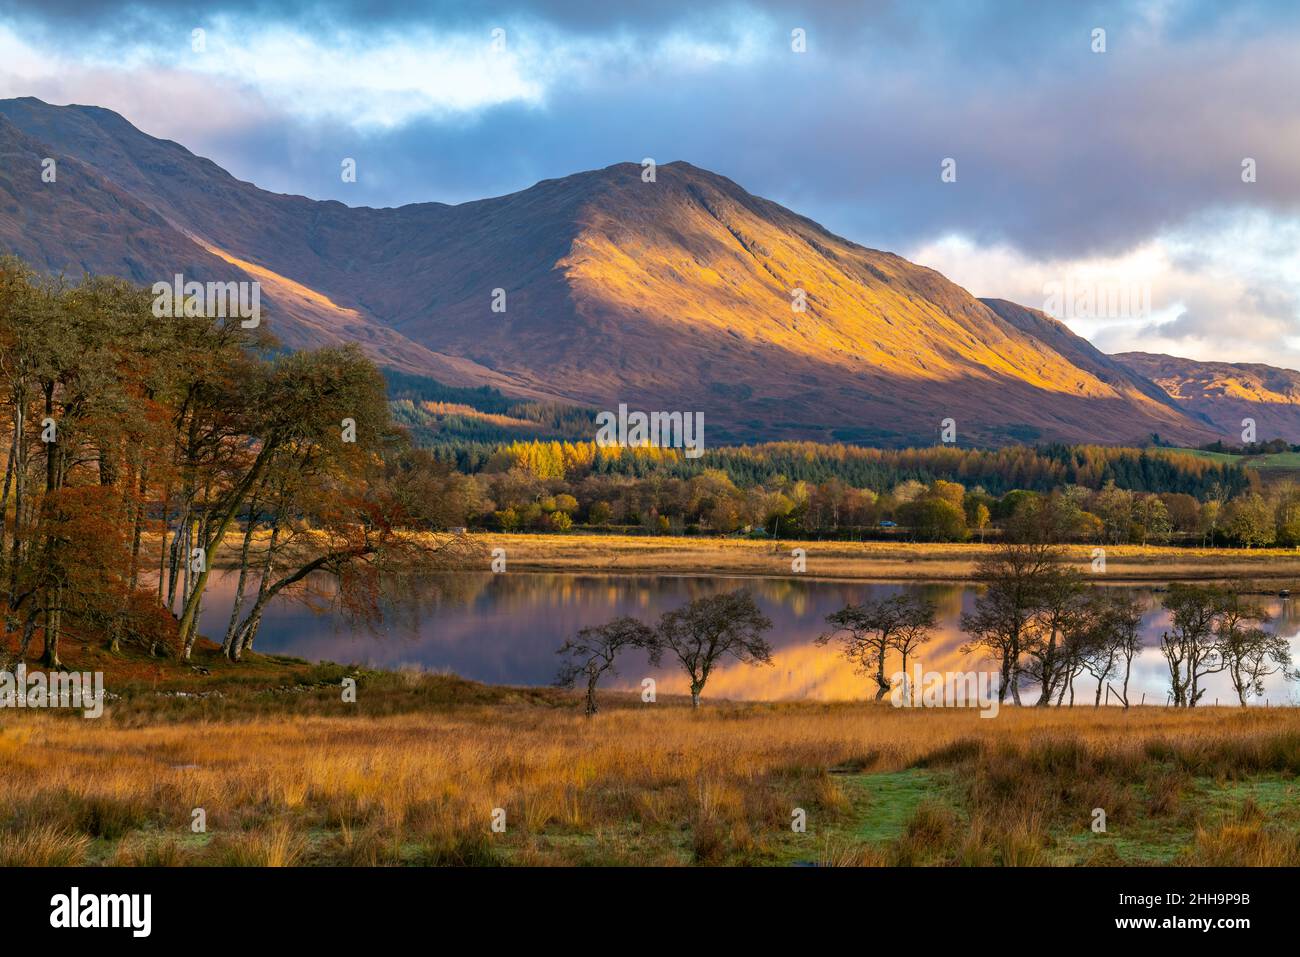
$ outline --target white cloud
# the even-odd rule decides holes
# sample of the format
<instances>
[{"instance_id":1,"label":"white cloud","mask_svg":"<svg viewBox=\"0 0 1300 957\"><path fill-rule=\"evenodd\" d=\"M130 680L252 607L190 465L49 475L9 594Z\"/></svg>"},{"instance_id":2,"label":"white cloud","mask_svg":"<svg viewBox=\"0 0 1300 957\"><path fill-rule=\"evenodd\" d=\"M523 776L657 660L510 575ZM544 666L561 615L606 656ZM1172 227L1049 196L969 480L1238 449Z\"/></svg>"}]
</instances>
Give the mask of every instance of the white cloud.
<instances>
[{"instance_id":1,"label":"white cloud","mask_svg":"<svg viewBox=\"0 0 1300 957\"><path fill-rule=\"evenodd\" d=\"M1293 156L1300 131L1283 95L1296 72L1286 32L1227 43L1212 36L1181 44L1164 41L1178 4L1149 0L1127 38L1129 54L1105 60L1109 73L1062 72L1054 58L1043 82L963 80L952 64L923 57L907 38L863 50L822 29L805 57L789 52L789 22L742 5L684 10L621 27L619 17L586 32L536 20L505 21L505 50L493 51L491 22L437 29L430 18L402 28L349 29L228 15L208 19L205 53L191 50L189 26L132 32L124 47L93 31L48 32L0 22L0 96L35 95L55 103L91 103L114 109L148 133L176 140L261 185L357 202L358 189L337 197L337 157L372 144L401 143L403 161L370 165L365 202L459 200L521 188L537 179L660 150L716 169L870 246L953 227L963 231L902 250L979 294L1047 307L1049 283L1150 290L1150 314L1061 318L1109 352L1129 349L1300 365L1300 235ZM963 156L963 181L978 188L935 197L932 174L921 187L915 172L943 155ZM1211 203L1236 203L1244 194L1278 212L1194 212ZM1112 249L1137 239L1138 245L1118 255L1064 258L1040 250ZM1043 136L1069 116L1092 118L1075 138ZM1242 185L1237 166L1247 152L1261 161L1259 183ZM1016 245L977 245L975 235L1009 237Z\"/></svg>"},{"instance_id":2,"label":"white cloud","mask_svg":"<svg viewBox=\"0 0 1300 957\"><path fill-rule=\"evenodd\" d=\"M359 129L392 129L418 118L457 121L503 103L544 107L548 93L562 87L599 85L622 75L649 82L662 71L686 73L749 62L762 55L769 28L763 20L692 24L644 41L624 31L598 37L567 34L540 23L485 25L479 30L408 28L361 32L349 30L304 32L300 27L222 15L203 25L203 50L194 50L190 33L178 33L162 43L155 35L127 47L104 49L91 41L57 51L28 44L11 28L0 24L0 88L15 96L39 88L99 90L87 80L117 75L141 85L141 74L149 74L148 86L157 89L159 77L186 76L246 90L252 97L303 120L343 121Z\"/></svg>"},{"instance_id":3,"label":"white cloud","mask_svg":"<svg viewBox=\"0 0 1300 957\"><path fill-rule=\"evenodd\" d=\"M1120 256L1038 260L1010 246L979 246L961 235L949 235L917 246L903 253L910 259L936 269L977 296L1003 298L1050 313L1108 353L1128 351L1164 352L1196 359L1263 362L1300 369L1300 219L1273 216L1257 210L1217 211L1198 216L1183 226L1167 230ZM1108 315L1102 304L1116 291L1134 293L1127 302L1138 303L1140 293L1149 292L1149 313L1134 309ZM1063 306L1057 293L1065 288L1080 296L1091 292L1098 308L1089 316Z\"/></svg>"}]
</instances>

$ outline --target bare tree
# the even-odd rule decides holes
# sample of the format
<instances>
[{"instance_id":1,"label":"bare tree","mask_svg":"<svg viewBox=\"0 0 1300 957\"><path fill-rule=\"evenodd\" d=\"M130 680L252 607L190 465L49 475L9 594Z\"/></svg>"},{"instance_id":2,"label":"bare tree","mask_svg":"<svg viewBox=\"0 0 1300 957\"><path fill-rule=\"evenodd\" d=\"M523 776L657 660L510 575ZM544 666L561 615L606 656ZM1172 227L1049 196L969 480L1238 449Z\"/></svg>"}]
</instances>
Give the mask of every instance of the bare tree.
<instances>
[{"instance_id":1,"label":"bare tree","mask_svg":"<svg viewBox=\"0 0 1300 957\"><path fill-rule=\"evenodd\" d=\"M901 669L906 677L908 659L922 646L934 637L933 631L937 614L936 606L928 599L917 596L898 596L902 601L904 608L899 625L891 641L891 646L901 654Z\"/></svg>"},{"instance_id":2,"label":"bare tree","mask_svg":"<svg viewBox=\"0 0 1300 957\"><path fill-rule=\"evenodd\" d=\"M581 629L575 638L567 640L557 653L568 657L560 667L556 682L559 687L572 688L580 677L586 679L586 697L585 714L589 717L597 713L596 688L601 676L606 673L616 674L615 660L624 649L635 648L651 651L652 661L657 661L654 630L636 619L624 616L599 626L591 626Z\"/></svg>"},{"instance_id":3,"label":"bare tree","mask_svg":"<svg viewBox=\"0 0 1300 957\"><path fill-rule=\"evenodd\" d=\"M1118 695L1124 708L1129 708L1128 688L1133 660L1142 648L1140 629L1144 607L1142 598L1129 592L1116 589L1096 589L1089 599L1091 635L1083 656L1084 667L1098 682L1093 706L1100 706L1104 687L1113 674L1118 676L1122 665L1122 688Z\"/></svg>"},{"instance_id":4,"label":"bare tree","mask_svg":"<svg viewBox=\"0 0 1300 957\"><path fill-rule=\"evenodd\" d=\"M743 590L696 599L682 608L665 613L660 620L655 641L655 658L667 651L675 657L687 674L694 708L699 708L702 692L716 663L727 656L748 664L771 664L773 650L762 634L772 628L772 622L758 609L749 591Z\"/></svg>"},{"instance_id":5,"label":"bare tree","mask_svg":"<svg viewBox=\"0 0 1300 957\"><path fill-rule=\"evenodd\" d=\"M1161 648L1169 668L1172 700L1175 707L1195 707L1205 691L1199 682L1205 676L1223 671L1226 667L1217 633L1217 622L1228 600L1228 594L1220 587L1173 583L1162 602L1172 615L1172 630L1161 634Z\"/></svg>"},{"instance_id":6,"label":"bare tree","mask_svg":"<svg viewBox=\"0 0 1300 957\"><path fill-rule=\"evenodd\" d=\"M1041 694L1035 706L1042 707L1049 705L1055 693L1059 705L1068 687L1072 691L1072 681L1083 668L1082 660L1088 649L1090 618L1084 583L1079 573L1073 570L1050 565L1043 569L1031 598L1033 610L1021 643L1028 660L1024 672L1039 683Z\"/></svg>"},{"instance_id":7,"label":"bare tree","mask_svg":"<svg viewBox=\"0 0 1300 957\"><path fill-rule=\"evenodd\" d=\"M1289 680L1300 678L1300 673L1293 668L1289 643L1284 637L1263 628L1272 619L1259 603L1236 594L1226 597L1217 627L1219 649L1240 704L1245 707L1251 695L1262 696L1264 678L1279 673Z\"/></svg>"},{"instance_id":8,"label":"bare tree","mask_svg":"<svg viewBox=\"0 0 1300 957\"><path fill-rule=\"evenodd\" d=\"M1061 551L1039 539L1001 543L993 554L977 562L976 576L989 584L985 591L976 601L975 610L962 616L961 627L972 638L961 647L964 654L980 649L1001 663L999 699L1003 700L1009 691L1016 704L1020 704L1019 689L1023 656L1033 638L1032 622L1039 609L1045 582L1055 571L1061 560ZM1030 537L1030 531L1022 528L1019 534Z\"/></svg>"},{"instance_id":9,"label":"bare tree","mask_svg":"<svg viewBox=\"0 0 1300 957\"><path fill-rule=\"evenodd\" d=\"M886 661L890 649L900 651L903 660L902 669L906 675L907 658L921 645L931 638L936 614L935 606L928 600L912 595L901 594L877 600L869 600L859 605L848 605L839 611L827 616L826 621L834 629L819 636L816 641L820 646L835 640L840 641L843 655L858 667L859 672L873 677L877 685L876 700L881 700L891 690L891 682L885 677Z\"/></svg>"}]
</instances>

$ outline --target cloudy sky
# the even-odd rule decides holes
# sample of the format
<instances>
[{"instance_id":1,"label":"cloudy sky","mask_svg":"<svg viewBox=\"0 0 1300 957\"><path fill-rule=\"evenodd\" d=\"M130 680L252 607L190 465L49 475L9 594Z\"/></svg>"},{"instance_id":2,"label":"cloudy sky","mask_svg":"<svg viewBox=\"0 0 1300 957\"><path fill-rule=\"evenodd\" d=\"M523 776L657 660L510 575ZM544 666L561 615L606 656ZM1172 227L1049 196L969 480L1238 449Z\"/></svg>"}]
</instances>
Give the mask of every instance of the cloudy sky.
<instances>
[{"instance_id":1,"label":"cloudy sky","mask_svg":"<svg viewBox=\"0 0 1300 957\"><path fill-rule=\"evenodd\" d=\"M718 172L865 245L892 250L943 272L979 296L1000 296L1052 311L1108 352L1132 349L1300 367L1300 3L1138 2L857 2L529 0L444 2L97 2L0 0L0 96L34 95L53 103L91 103L116 110L150 134L176 140L263 188L368 205L459 201L512 192L542 179L626 161L683 159ZM341 158L357 159L358 182L341 182ZM940 177L944 160L955 160L955 182Z\"/></svg>"}]
</instances>

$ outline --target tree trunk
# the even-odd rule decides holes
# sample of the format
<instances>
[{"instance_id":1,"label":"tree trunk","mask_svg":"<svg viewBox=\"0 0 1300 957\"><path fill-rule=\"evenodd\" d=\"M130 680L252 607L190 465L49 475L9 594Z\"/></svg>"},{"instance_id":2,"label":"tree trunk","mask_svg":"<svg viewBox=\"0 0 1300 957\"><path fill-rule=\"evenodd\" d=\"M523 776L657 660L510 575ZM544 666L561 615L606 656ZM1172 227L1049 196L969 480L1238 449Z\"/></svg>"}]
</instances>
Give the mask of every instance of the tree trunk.
<instances>
[{"instance_id":1,"label":"tree trunk","mask_svg":"<svg viewBox=\"0 0 1300 957\"><path fill-rule=\"evenodd\" d=\"M237 630L243 603L249 562L249 552L256 525L254 514L254 505L249 505L248 522L240 553L240 570L230 618L222 647L222 653L228 657Z\"/></svg>"},{"instance_id":2,"label":"tree trunk","mask_svg":"<svg viewBox=\"0 0 1300 957\"><path fill-rule=\"evenodd\" d=\"M143 522L148 485L148 466L141 466L139 473L136 498L132 508L132 529L131 552L128 581L130 591L134 592L138 584Z\"/></svg>"},{"instance_id":3,"label":"tree trunk","mask_svg":"<svg viewBox=\"0 0 1300 957\"><path fill-rule=\"evenodd\" d=\"M262 448L246 476L237 488L230 493L229 503L219 515L204 518L204 535L200 546L204 548L205 562L203 569L196 575L191 594L184 607L179 622L180 634L186 650L185 656L187 660L194 641L197 622L195 616L197 609L196 599L202 597L212 565L205 559L219 548L231 523L249 495L261 479L274 449L268 444Z\"/></svg>"},{"instance_id":4,"label":"tree trunk","mask_svg":"<svg viewBox=\"0 0 1300 957\"><path fill-rule=\"evenodd\" d=\"M38 615L38 611L34 605L29 610L24 621L19 654L19 662L25 661L27 657L30 646L33 639Z\"/></svg>"},{"instance_id":5,"label":"tree trunk","mask_svg":"<svg viewBox=\"0 0 1300 957\"><path fill-rule=\"evenodd\" d=\"M41 662L46 668L59 668L63 666L59 656L58 649L61 624L61 610L60 606L63 588L59 585L54 588L54 595L47 599L47 603L45 615L45 630L44 651Z\"/></svg>"},{"instance_id":6,"label":"tree trunk","mask_svg":"<svg viewBox=\"0 0 1300 957\"><path fill-rule=\"evenodd\" d=\"M166 575L166 562L168 550L171 492L170 482L164 489L162 497L160 540L157 593L159 602L163 601Z\"/></svg>"},{"instance_id":7,"label":"tree trunk","mask_svg":"<svg viewBox=\"0 0 1300 957\"><path fill-rule=\"evenodd\" d=\"M181 557L184 546L185 531L189 524L189 505L187 501L182 507L172 539L168 557L167 580L167 608L175 615L176 588L181 569Z\"/></svg>"},{"instance_id":8,"label":"tree trunk","mask_svg":"<svg viewBox=\"0 0 1300 957\"><path fill-rule=\"evenodd\" d=\"M20 400L15 414L18 422L15 428L15 440L17 444L15 463L14 488L15 514L12 543L10 553L9 586L10 605L12 609L17 597L19 565L22 559L22 532L26 498L26 475L28 466L27 446L23 429L25 422L25 397Z\"/></svg>"},{"instance_id":9,"label":"tree trunk","mask_svg":"<svg viewBox=\"0 0 1300 957\"><path fill-rule=\"evenodd\" d=\"M262 614L262 603L259 599L248 617L239 627L234 638L228 657L233 661L237 662L242 659L242 655L246 648L251 648L253 638L257 629L260 625Z\"/></svg>"},{"instance_id":10,"label":"tree trunk","mask_svg":"<svg viewBox=\"0 0 1300 957\"><path fill-rule=\"evenodd\" d=\"M1042 683L1039 700L1035 703L1037 707L1045 707L1051 704L1052 693L1055 689L1055 681L1064 677L1055 675L1056 663L1055 651L1057 640L1057 634L1054 626L1050 635L1048 644L1042 659ZM1061 703L1058 697L1057 706Z\"/></svg>"},{"instance_id":11,"label":"tree trunk","mask_svg":"<svg viewBox=\"0 0 1300 957\"><path fill-rule=\"evenodd\" d=\"M270 537L268 541L266 557L261 574L257 594L253 608L247 620L238 628L227 655L233 661L241 660L243 652L251 649L261 619L262 611L267 601L273 572L275 548L280 532L279 518L273 520Z\"/></svg>"},{"instance_id":12,"label":"tree trunk","mask_svg":"<svg viewBox=\"0 0 1300 957\"><path fill-rule=\"evenodd\" d=\"M3 551L7 529L7 505L13 481L16 462L17 449L22 440L21 427L22 422L20 409L15 406L14 417L14 430L7 456L3 490L0 494L0 551Z\"/></svg>"},{"instance_id":13,"label":"tree trunk","mask_svg":"<svg viewBox=\"0 0 1300 957\"><path fill-rule=\"evenodd\" d=\"M62 667L58 652L60 634L63 587L60 579L60 544L54 536L47 536L46 541L47 554L51 561L45 572L56 577L52 595L48 587L46 592L45 629L44 652L41 661L46 668ZM46 485L45 492L47 499L57 491L60 485L61 468L60 459L61 448L56 435L56 441L46 443ZM54 409L54 382L47 382L44 387L45 403L45 414L48 419L53 419Z\"/></svg>"}]
</instances>

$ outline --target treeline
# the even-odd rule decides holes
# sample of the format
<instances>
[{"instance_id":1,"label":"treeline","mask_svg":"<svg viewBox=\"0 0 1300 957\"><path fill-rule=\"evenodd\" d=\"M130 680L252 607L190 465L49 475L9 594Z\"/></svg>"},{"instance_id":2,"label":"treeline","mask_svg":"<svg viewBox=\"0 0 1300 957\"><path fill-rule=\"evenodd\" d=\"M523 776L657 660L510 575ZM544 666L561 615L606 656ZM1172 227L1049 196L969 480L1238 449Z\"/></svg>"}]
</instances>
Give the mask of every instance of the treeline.
<instances>
[{"instance_id":1,"label":"treeline","mask_svg":"<svg viewBox=\"0 0 1300 957\"><path fill-rule=\"evenodd\" d=\"M466 473L515 467L540 478L580 479L590 474L689 479L708 471L719 471L740 487L764 486L780 479L818 484L834 480L881 495L906 480L927 484L941 480L981 487L994 496L1016 489L1047 492L1074 484L1098 490L1110 482L1130 491L1183 493L1203 499L1217 486L1232 496L1251 489L1254 483L1251 472L1241 464L1219 462L1175 450L1054 445L987 450L942 446L918 449L894 450L812 443L786 442L706 450L700 458L687 459L679 450L600 448L593 442L515 440L495 447L451 442L431 450L439 462Z\"/></svg>"},{"instance_id":2,"label":"treeline","mask_svg":"<svg viewBox=\"0 0 1300 957\"><path fill-rule=\"evenodd\" d=\"M114 651L129 643L154 654L191 655L217 549L228 537L237 542L238 589L222 648L234 660L251 647L268 601L318 571L336 577L343 607L358 615L376 615L385 571L407 570L438 558L439 545L415 542L402 529L429 524L418 474L395 466L406 444L391 421L384 380L374 365L352 346L284 354L259 329L245 329L239 319L204 318L201 308L178 308L176 317L156 317L150 292L114 279L89 277L78 283L39 276L14 259L0 259L0 429L6 448L0 515L0 594L4 631L0 654L27 657L37 641L46 667L60 666L60 641L102 642Z\"/></svg>"},{"instance_id":3,"label":"treeline","mask_svg":"<svg viewBox=\"0 0 1300 957\"><path fill-rule=\"evenodd\" d=\"M978 576L988 585L971 611L961 617L961 627L968 637L962 651L982 653L1000 665L1000 691L1021 705L1025 686L1038 689L1037 706L1075 702L1075 680L1086 674L1095 680L1093 705L1100 705L1107 686L1127 709L1133 662L1143 649L1141 630L1144 607L1141 598L1121 590L1092 588L1078 570L1066 566L1059 550L1031 535L1032 540L1004 544L978 565ZM1297 679L1287 638L1267 628L1271 618L1259 602L1225 587L1173 583L1161 598L1170 620L1158 643L1169 672L1169 703L1178 707L1196 707L1206 692L1205 681L1211 675L1226 673L1241 706L1264 694L1265 680L1275 674L1289 681Z\"/></svg>"},{"instance_id":4,"label":"treeline","mask_svg":"<svg viewBox=\"0 0 1300 957\"><path fill-rule=\"evenodd\" d=\"M1281 438L1266 441L1246 443L1241 445L1227 445L1221 440L1199 446L1200 450L1214 453L1243 456L1251 456L1277 454L1292 452L1300 452L1300 444L1292 444Z\"/></svg>"},{"instance_id":5,"label":"treeline","mask_svg":"<svg viewBox=\"0 0 1300 957\"><path fill-rule=\"evenodd\" d=\"M463 450L462 470L476 470L485 462L493 445L517 441L521 436L533 440L551 440L580 439L595 434L595 411L557 402L542 402L511 399L491 387L470 388L447 386L435 380L394 370L383 371L395 421L407 430L418 445L453 444Z\"/></svg>"},{"instance_id":6,"label":"treeline","mask_svg":"<svg viewBox=\"0 0 1300 957\"><path fill-rule=\"evenodd\" d=\"M1028 515L1048 515L1053 541L1142 545L1176 543L1254 547L1300 545L1300 488L1284 482L1262 492L1246 473L1245 485L1209 484L1200 497L1180 491L1148 492L1121 487L1113 478L1096 488L1071 483L1045 491L1016 489L997 496L983 486L945 480L902 479L880 493L833 478L818 483L779 475L763 483L739 484L723 469L709 469L685 478L655 469L656 464L673 461L674 452L658 449L618 450L568 443L520 443L499 448L482 470L470 475L455 471L436 449L416 452L444 471L437 493L442 521L449 526L471 526L506 531L566 531L577 525L639 530L659 534L735 534L825 537L900 536L911 540L952 542L1000 536L1016 518ZM642 461L648 474L640 477L605 470L601 464L618 457ZM1201 473L1204 461L1185 455L1193 475L1224 475L1217 467ZM1008 450L1008 457L1036 454L1034 450ZM935 450L936 455L962 455L954 450Z\"/></svg>"},{"instance_id":7,"label":"treeline","mask_svg":"<svg viewBox=\"0 0 1300 957\"><path fill-rule=\"evenodd\" d=\"M1127 710L1134 663L1143 650L1144 599L1129 591L1091 586L1080 571L1067 565L1060 549L1043 540L1046 516L1039 513L1018 525L1015 540L1005 542L977 565L985 588L959 622L966 639L961 649L998 665L997 700L1043 707L1076 704L1076 682L1090 683L1094 708L1113 697ZM629 616L582 630L558 650L564 659L556 682L567 688L585 682L587 716L597 713L597 685L605 673L614 673L619 655L633 649L647 653L652 665L669 656L685 671L695 708L715 665L727 658L746 664L772 664L772 648L762 635L772 626L745 590L698 599L663 615L655 628ZM1201 703L1209 676L1225 674L1241 707L1264 696L1266 679L1299 680L1287 638L1268 628L1272 618L1258 601L1221 586L1173 584L1160 599L1170 618L1157 643L1169 671L1169 705L1192 708ZM905 593L848 605L826 617L827 628L816 643L835 643L845 658L873 683L876 701L893 693L895 705L927 705L920 687L908 685L908 661L917 662L937 632L937 609L931 600Z\"/></svg>"}]
</instances>

